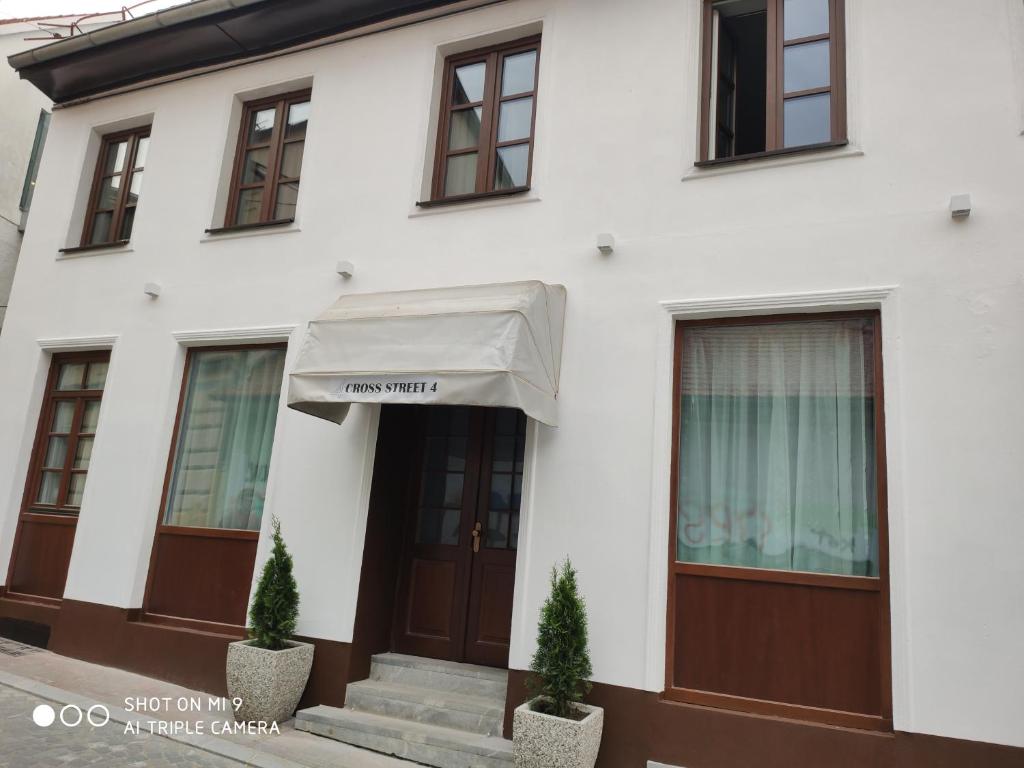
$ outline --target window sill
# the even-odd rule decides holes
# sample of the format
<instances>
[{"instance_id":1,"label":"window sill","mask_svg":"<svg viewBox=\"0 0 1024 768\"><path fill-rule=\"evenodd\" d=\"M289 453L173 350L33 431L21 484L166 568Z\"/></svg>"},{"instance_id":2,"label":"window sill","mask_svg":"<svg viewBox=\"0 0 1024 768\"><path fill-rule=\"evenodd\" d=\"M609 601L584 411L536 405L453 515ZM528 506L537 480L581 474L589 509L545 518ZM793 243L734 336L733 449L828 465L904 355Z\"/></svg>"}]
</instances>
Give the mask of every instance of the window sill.
<instances>
[{"instance_id":1,"label":"window sill","mask_svg":"<svg viewBox=\"0 0 1024 768\"><path fill-rule=\"evenodd\" d=\"M122 240L108 243L97 244L64 248L58 250L58 254L56 258L60 260L89 256L103 255L110 253L128 253L133 252L129 240Z\"/></svg>"},{"instance_id":2,"label":"window sill","mask_svg":"<svg viewBox=\"0 0 1024 768\"><path fill-rule=\"evenodd\" d=\"M205 235L199 242L209 242L217 240L226 240L247 237L277 234L302 231L295 223L295 218L267 222L206 229Z\"/></svg>"},{"instance_id":3,"label":"window sill","mask_svg":"<svg viewBox=\"0 0 1024 768\"><path fill-rule=\"evenodd\" d=\"M414 218L451 212L510 205L524 203L539 202L541 198L534 193L530 187L523 187L511 190L467 195L452 198L417 202L415 210L409 214L409 218Z\"/></svg>"},{"instance_id":4,"label":"window sill","mask_svg":"<svg viewBox=\"0 0 1024 768\"><path fill-rule=\"evenodd\" d=\"M847 157L859 157L864 155L863 150L846 142L837 142L790 150L781 150L733 158L697 162L682 178L683 182L699 179L763 169L811 163Z\"/></svg>"}]
</instances>

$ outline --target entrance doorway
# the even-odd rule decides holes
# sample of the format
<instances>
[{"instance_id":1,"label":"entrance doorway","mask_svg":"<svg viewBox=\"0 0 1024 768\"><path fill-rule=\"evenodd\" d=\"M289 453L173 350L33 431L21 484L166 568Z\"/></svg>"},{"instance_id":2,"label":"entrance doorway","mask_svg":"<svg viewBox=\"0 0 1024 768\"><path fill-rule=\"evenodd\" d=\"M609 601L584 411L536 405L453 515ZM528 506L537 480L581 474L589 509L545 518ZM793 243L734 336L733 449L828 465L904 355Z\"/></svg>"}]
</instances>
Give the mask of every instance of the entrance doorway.
<instances>
[{"instance_id":1,"label":"entrance doorway","mask_svg":"<svg viewBox=\"0 0 1024 768\"><path fill-rule=\"evenodd\" d=\"M395 652L506 668L508 663L525 446L526 416L519 410L454 406L417 407L413 431L414 448L404 520L398 587L391 641Z\"/></svg>"}]
</instances>

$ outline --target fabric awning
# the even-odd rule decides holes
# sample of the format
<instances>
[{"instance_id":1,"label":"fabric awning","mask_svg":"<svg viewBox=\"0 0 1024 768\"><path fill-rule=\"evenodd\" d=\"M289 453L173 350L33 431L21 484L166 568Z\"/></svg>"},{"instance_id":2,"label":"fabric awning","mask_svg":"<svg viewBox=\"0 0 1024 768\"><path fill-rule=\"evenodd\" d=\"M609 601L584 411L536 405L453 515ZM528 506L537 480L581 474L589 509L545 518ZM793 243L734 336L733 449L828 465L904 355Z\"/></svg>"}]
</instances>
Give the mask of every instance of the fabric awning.
<instances>
[{"instance_id":1,"label":"fabric awning","mask_svg":"<svg viewBox=\"0 0 1024 768\"><path fill-rule=\"evenodd\" d=\"M566 294L563 286L532 281L522 282L343 296L330 308L310 323L307 337L290 377L288 407L341 424L351 403L451 404L513 407L546 424L555 426Z\"/></svg>"}]
</instances>

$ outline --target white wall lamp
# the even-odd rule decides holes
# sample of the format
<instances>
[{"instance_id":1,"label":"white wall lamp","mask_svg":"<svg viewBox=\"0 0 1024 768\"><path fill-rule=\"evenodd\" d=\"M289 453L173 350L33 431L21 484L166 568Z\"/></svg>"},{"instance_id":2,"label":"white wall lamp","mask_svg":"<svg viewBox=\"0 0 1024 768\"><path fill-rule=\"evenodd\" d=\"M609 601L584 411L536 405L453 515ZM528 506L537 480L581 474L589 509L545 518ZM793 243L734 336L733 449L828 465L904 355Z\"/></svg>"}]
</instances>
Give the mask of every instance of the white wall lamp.
<instances>
[{"instance_id":1,"label":"white wall lamp","mask_svg":"<svg viewBox=\"0 0 1024 768\"><path fill-rule=\"evenodd\" d=\"M970 216L972 209L972 203L970 194L958 194L952 196L950 200L950 210L952 218L956 220L963 220Z\"/></svg>"},{"instance_id":2,"label":"white wall lamp","mask_svg":"<svg viewBox=\"0 0 1024 768\"><path fill-rule=\"evenodd\" d=\"M336 272L342 277L349 280L354 274L355 270L354 266L350 261L338 261L336 265Z\"/></svg>"},{"instance_id":3,"label":"white wall lamp","mask_svg":"<svg viewBox=\"0 0 1024 768\"><path fill-rule=\"evenodd\" d=\"M613 253L615 246L615 239L613 235L609 233L601 233L597 235L597 240L596 245L601 254L607 256Z\"/></svg>"},{"instance_id":4,"label":"white wall lamp","mask_svg":"<svg viewBox=\"0 0 1024 768\"><path fill-rule=\"evenodd\" d=\"M154 299L158 298L161 294L162 290L162 285L155 282L147 282L144 286L144 293L151 298Z\"/></svg>"}]
</instances>

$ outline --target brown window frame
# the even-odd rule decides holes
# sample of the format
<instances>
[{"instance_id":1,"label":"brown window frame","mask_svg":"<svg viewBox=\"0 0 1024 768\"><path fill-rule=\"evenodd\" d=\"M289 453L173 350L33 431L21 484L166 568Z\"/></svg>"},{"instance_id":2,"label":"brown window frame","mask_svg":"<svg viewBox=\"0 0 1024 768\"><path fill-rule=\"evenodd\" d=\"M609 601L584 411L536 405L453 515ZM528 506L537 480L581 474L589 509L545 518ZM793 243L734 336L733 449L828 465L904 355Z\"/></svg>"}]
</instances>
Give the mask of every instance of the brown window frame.
<instances>
[{"instance_id":1,"label":"brown window frame","mask_svg":"<svg viewBox=\"0 0 1024 768\"><path fill-rule=\"evenodd\" d=\"M438 128L430 203L448 203L487 197L517 194L530 189L534 151L541 53L541 35L535 35L498 45L485 47L447 57L444 64L442 95L439 107ZM525 185L499 190L493 190L497 149L522 144L530 146ZM532 96L533 110L528 138L497 142L498 114L501 103ZM504 58L526 51L536 50L533 90L502 96L500 89ZM451 115L454 111L482 107L480 142L477 146L455 150L448 150L448 137ZM447 160L451 157L474 152L478 154L476 182L475 190L471 193L448 196L444 194L446 179ZM451 105L455 69L473 63L486 63L484 93L481 101L458 105Z\"/></svg>"},{"instance_id":2,"label":"brown window frame","mask_svg":"<svg viewBox=\"0 0 1024 768\"><path fill-rule=\"evenodd\" d=\"M312 89L308 88L250 101L244 103L239 130L223 229L240 228L249 228L279 224L291 223L295 217L276 219L272 217L277 201L278 186L288 182L301 185L301 168L299 177L279 178L284 144L306 142L306 135L301 139L285 140L284 125L289 107L296 103L311 102ZM272 106L276 109L275 125L268 144L247 144L248 129L254 113ZM267 175L263 183L242 184L245 156L248 151L265 147L269 148ZM239 196L243 190L263 188L263 199L259 221L240 224L236 221Z\"/></svg>"},{"instance_id":3,"label":"brown window frame","mask_svg":"<svg viewBox=\"0 0 1024 768\"><path fill-rule=\"evenodd\" d=\"M81 248L98 247L129 243L131 234L122 238L121 231L127 209L137 207L137 203L129 203L130 188L135 174L144 171L144 167L135 168L139 141L151 135L151 124L136 128L109 134L103 136L93 180L80 244ZM120 174L123 182L113 209L99 209L100 195L103 180ZM112 146L127 139L128 143L123 171L111 174L104 174L107 157ZM100 213L110 211L112 215L108 239L99 243L91 243L96 216Z\"/></svg>"},{"instance_id":4,"label":"brown window frame","mask_svg":"<svg viewBox=\"0 0 1024 768\"><path fill-rule=\"evenodd\" d=\"M885 434L881 316L879 310L867 310L676 320L674 329L672 408L672 447L671 451L666 644L664 699L671 701L869 730L892 731L890 587L888 529L886 441ZM689 563L677 560L677 543L683 344L686 329L701 326L751 325L814 320L837 320L846 318L871 319L873 334L873 372L875 436L877 521L879 576L872 577ZM877 593L880 615L877 651L880 665L881 716L863 714L675 686L677 606L676 587L679 575L687 575L741 581L757 584L778 584Z\"/></svg>"},{"instance_id":5,"label":"brown window frame","mask_svg":"<svg viewBox=\"0 0 1024 768\"><path fill-rule=\"evenodd\" d=\"M158 553L162 537L188 537L207 540L248 542L251 546L252 565L248 576L250 583L254 570L256 548L261 530L169 525L165 523L166 509L182 425L182 419L195 355L199 353L222 351L239 352L256 349L274 349L287 350L287 342L273 342L253 344L235 344L193 347L188 347L181 379L179 396L171 438L150 558L148 572L140 618L145 622L181 628L214 631L238 637L245 637L245 620L238 625L185 617L164 615L151 610Z\"/></svg>"},{"instance_id":6,"label":"brown window frame","mask_svg":"<svg viewBox=\"0 0 1024 768\"><path fill-rule=\"evenodd\" d=\"M712 130L717 124L716 105L711 103L716 68L712 58L714 47L713 7L718 0L702 0L702 39L700 143L697 166L715 165L767 157L833 148L847 144L845 0L829 0L829 33L790 40L784 40L783 0L767 0L766 122L765 151L715 159L712 138L718 132ZM784 147L784 102L788 99L831 92L831 139L823 143L790 147ZM825 40L830 40L830 79L828 86L789 93L784 92L783 62L785 47Z\"/></svg>"}]
</instances>

